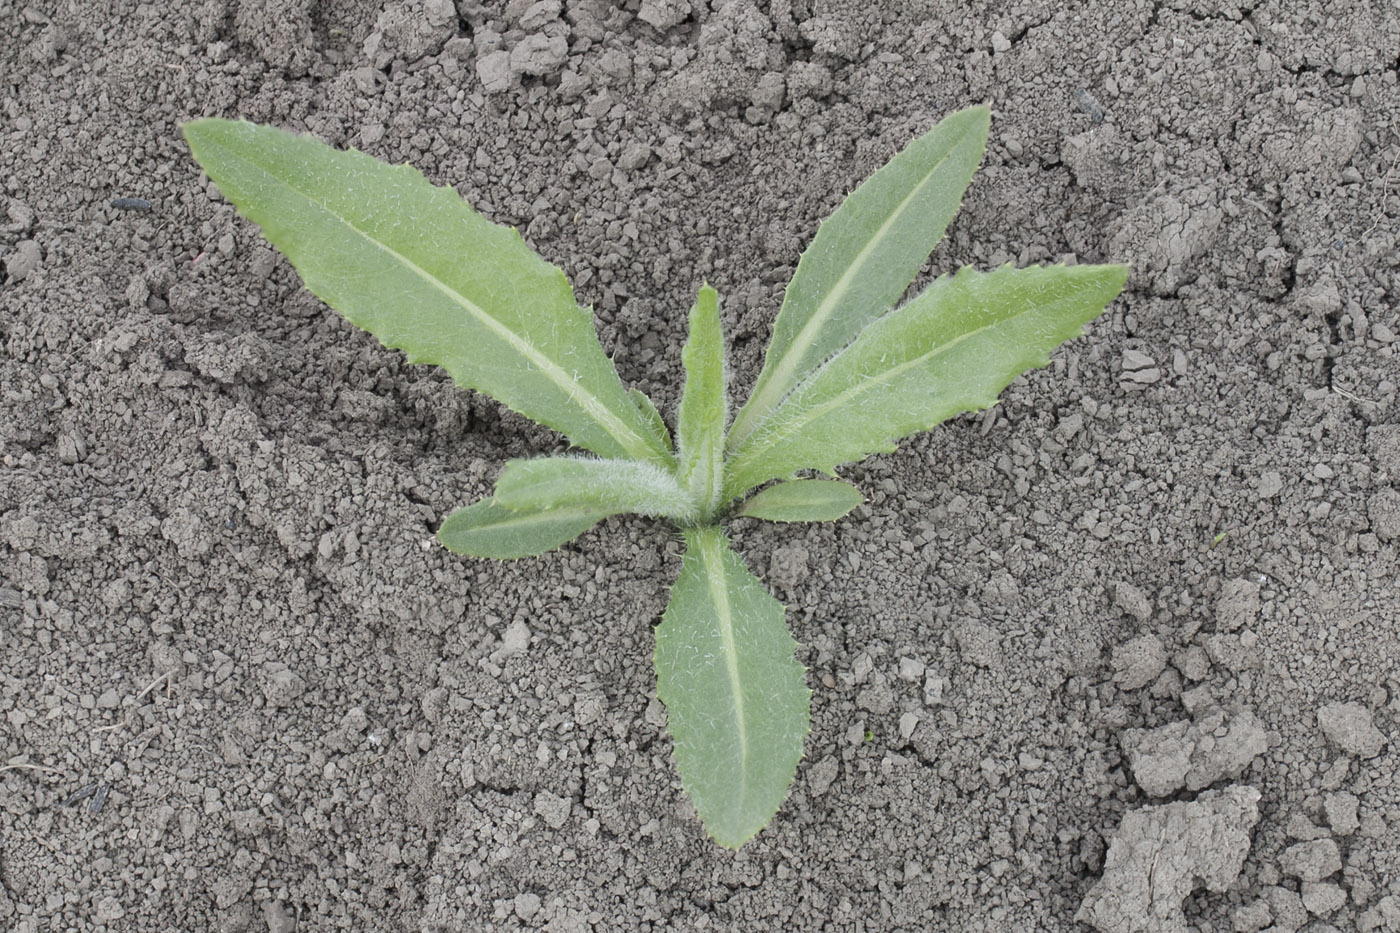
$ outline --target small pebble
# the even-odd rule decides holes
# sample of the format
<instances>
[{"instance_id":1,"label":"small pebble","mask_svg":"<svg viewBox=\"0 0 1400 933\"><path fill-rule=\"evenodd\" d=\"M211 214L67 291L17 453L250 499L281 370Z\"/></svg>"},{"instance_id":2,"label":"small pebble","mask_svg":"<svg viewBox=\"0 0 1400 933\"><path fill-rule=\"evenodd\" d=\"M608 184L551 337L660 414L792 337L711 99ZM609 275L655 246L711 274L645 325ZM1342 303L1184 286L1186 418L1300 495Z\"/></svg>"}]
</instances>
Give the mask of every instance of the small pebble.
<instances>
[{"instance_id":1,"label":"small pebble","mask_svg":"<svg viewBox=\"0 0 1400 933\"><path fill-rule=\"evenodd\" d=\"M125 909L115 897L107 896L98 901L94 909L94 919L107 923L125 918Z\"/></svg>"},{"instance_id":2,"label":"small pebble","mask_svg":"<svg viewBox=\"0 0 1400 933\"><path fill-rule=\"evenodd\" d=\"M1149 621L1152 611L1151 601L1141 589L1127 582L1118 582L1115 587L1114 602L1116 606L1134 618L1141 624L1145 624Z\"/></svg>"},{"instance_id":3,"label":"small pebble","mask_svg":"<svg viewBox=\"0 0 1400 933\"><path fill-rule=\"evenodd\" d=\"M1342 866L1341 857L1337 844L1331 839L1318 839L1293 845L1284 851L1280 858L1280 868L1288 877L1295 877L1305 882L1315 882L1320 881L1340 870Z\"/></svg>"},{"instance_id":4,"label":"small pebble","mask_svg":"<svg viewBox=\"0 0 1400 933\"><path fill-rule=\"evenodd\" d=\"M1129 690L1139 689L1154 681L1163 671L1167 662L1167 654L1162 640L1154 634L1145 634L1113 649L1111 662L1114 672L1114 681L1121 689Z\"/></svg>"},{"instance_id":5,"label":"small pebble","mask_svg":"<svg viewBox=\"0 0 1400 933\"><path fill-rule=\"evenodd\" d=\"M1275 927L1282 931L1295 931L1300 929L1307 920L1307 913L1298 893L1286 887L1276 885L1265 888L1264 894L1270 906Z\"/></svg>"},{"instance_id":6,"label":"small pebble","mask_svg":"<svg viewBox=\"0 0 1400 933\"><path fill-rule=\"evenodd\" d=\"M1173 658L1173 664L1188 681L1197 682L1204 680L1210 670L1210 659L1204 648L1199 645L1193 644L1178 652Z\"/></svg>"},{"instance_id":7,"label":"small pebble","mask_svg":"<svg viewBox=\"0 0 1400 933\"><path fill-rule=\"evenodd\" d=\"M901 715L899 722L899 731L902 738L909 739L913 734L918 725L920 718L915 712L907 712Z\"/></svg>"},{"instance_id":8,"label":"small pebble","mask_svg":"<svg viewBox=\"0 0 1400 933\"><path fill-rule=\"evenodd\" d=\"M533 32L542 29L559 18L562 11L562 5L560 0L539 0L530 6L526 10L521 16L517 24L522 29Z\"/></svg>"},{"instance_id":9,"label":"small pebble","mask_svg":"<svg viewBox=\"0 0 1400 933\"><path fill-rule=\"evenodd\" d=\"M1324 810L1329 825L1334 833L1344 836L1349 835L1359 828L1358 810L1359 800L1356 795L1346 792L1334 792L1326 795L1324 799Z\"/></svg>"},{"instance_id":10,"label":"small pebble","mask_svg":"<svg viewBox=\"0 0 1400 933\"><path fill-rule=\"evenodd\" d=\"M1152 357L1138 350L1128 349L1123 352L1121 361L1122 369L1126 372L1138 371L1153 368L1156 364Z\"/></svg>"},{"instance_id":11,"label":"small pebble","mask_svg":"<svg viewBox=\"0 0 1400 933\"><path fill-rule=\"evenodd\" d=\"M269 900L262 903L263 919L267 926L268 933L294 933L297 926L297 921L293 914L279 901Z\"/></svg>"},{"instance_id":12,"label":"small pebble","mask_svg":"<svg viewBox=\"0 0 1400 933\"><path fill-rule=\"evenodd\" d=\"M509 625L502 636L501 646L489 656L494 664L508 658L524 654L529 646L531 632L523 620L516 620Z\"/></svg>"},{"instance_id":13,"label":"small pebble","mask_svg":"<svg viewBox=\"0 0 1400 933\"><path fill-rule=\"evenodd\" d=\"M905 657L900 657L898 663L898 678L904 681L914 683L922 679L925 672L925 664L921 660Z\"/></svg>"},{"instance_id":14,"label":"small pebble","mask_svg":"<svg viewBox=\"0 0 1400 933\"><path fill-rule=\"evenodd\" d=\"M652 148L646 144L635 141L625 146L618 161L618 167L626 171L634 171L645 166L652 156Z\"/></svg>"},{"instance_id":15,"label":"small pebble","mask_svg":"<svg viewBox=\"0 0 1400 933\"><path fill-rule=\"evenodd\" d=\"M262 691L269 704L275 707L285 707L292 703L304 692L306 685L304 679L291 670L281 669L265 674L262 685Z\"/></svg>"},{"instance_id":16,"label":"small pebble","mask_svg":"<svg viewBox=\"0 0 1400 933\"><path fill-rule=\"evenodd\" d=\"M515 913L521 920L528 921L536 915L542 906L540 896L531 892L523 892L515 896L513 904Z\"/></svg>"},{"instance_id":17,"label":"small pebble","mask_svg":"<svg viewBox=\"0 0 1400 933\"><path fill-rule=\"evenodd\" d=\"M1269 926L1272 920L1272 913L1266 900L1260 899L1234 911L1232 918L1233 930L1237 933L1255 933Z\"/></svg>"},{"instance_id":18,"label":"small pebble","mask_svg":"<svg viewBox=\"0 0 1400 933\"><path fill-rule=\"evenodd\" d=\"M1263 498L1271 498L1277 495L1282 491L1284 484L1280 473L1276 471L1267 471L1260 476L1259 483L1259 495Z\"/></svg>"},{"instance_id":19,"label":"small pebble","mask_svg":"<svg viewBox=\"0 0 1400 933\"><path fill-rule=\"evenodd\" d=\"M560 71L568 59L568 41L561 35L547 35L543 33L535 33L525 37L510 51L508 59L510 71L516 74L535 76L546 76Z\"/></svg>"},{"instance_id":20,"label":"small pebble","mask_svg":"<svg viewBox=\"0 0 1400 933\"><path fill-rule=\"evenodd\" d=\"M1322 882L1304 882L1301 887L1301 895L1304 906L1310 913L1319 916L1328 916L1344 906L1346 899L1345 891L1337 884Z\"/></svg>"},{"instance_id":21,"label":"small pebble","mask_svg":"<svg viewBox=\"0 0 1400 933\"><path fill-rule=\"evenodd\" d=\"M14 281L21 281L33 272L39 265L42 258L42 252L38 243L33 240L24 240L17 243L11 251L4 256L4 264L7 275Z\"/></svg>"},{"instance_id":22,"label":"small pebble","mask_svg":"<svg viewBox=\"0 0 1400 933\"><path fill-rule=\"evenodd\" d=\"M839 771L839 765L835 757L829 755L812 766L808 773L808 781L811 792L814 797L820 797L827 793L838 775Z\"/></svg>"},{"instance_id":23,"label":"small pebble","mask_svg":"<svg viewBox=\"0 0 1400 933\"><path fill-rule=\"evenodd\" d=\"M570 815L572 808L572 803L568 798L564 798L547 791L541 791L536 795L533 805L533 810L550 828L558 829L564 826Z\"/></svg>"},{"instance_id":24,"label":"small pebble","mask_svg":"<svg viewBox=\"0 0 1400 933\"><path fill-rule=\"evenodd\" d=\"M1287 835L1291 838L1298 841L1309 841L1329 837L1331 832L1326 828L1317 826L1303 812L1294 812L1288 819L1285 828Z\"/></svg>"},{"instance_id":25,"label":"small pebble","mask_svg":"<svg viewBox=\"0 0 1400 933\"><path fill-rule=\"evenodd\" d=\"M1226 581L1216 602L1216 629L1222 632L1232 632L1257 620L1261 605L1259 584L1246 579L1237 578Z\"/></svg>"},{"instance_id":26,"label":"small pebble","mask_svg":"<svg viewBox=\"0 0 1400 933\"><path fill-rule=\"evenodd\" d=\"M1156 368L1151 368L1142 370L1128 371L1123 372L1123 379L1131 383L1142 385L1149 385L1160 381L1162 374L1160 369Z\"/></svg>"},{"instance_id":27,"label":"small pebble","mask_svg":"<svg viewBox=\"0 0 1400 933\"><path fill-rule=\"evenodd\" d=\"M1375 726L1371 712L1361 705L1354 703L1333 703L1320 708L1317 715L1320 729L1330 741L1349 754L1368 759L1378 756L1388 740Z\"/></svg>"},{"instance_id":28,"label":"small pebble","mask_svg":"<svg viewBox=\"0 0 1400 933\"><path fill-rule=\"evenodd\" d=\"M489 94L501 93L509 90L515 84L516 78L510 66L510 53L505 50L495 50L479 58L476 64L476 72L484 91Z\"/></svg>"}]
</instances>

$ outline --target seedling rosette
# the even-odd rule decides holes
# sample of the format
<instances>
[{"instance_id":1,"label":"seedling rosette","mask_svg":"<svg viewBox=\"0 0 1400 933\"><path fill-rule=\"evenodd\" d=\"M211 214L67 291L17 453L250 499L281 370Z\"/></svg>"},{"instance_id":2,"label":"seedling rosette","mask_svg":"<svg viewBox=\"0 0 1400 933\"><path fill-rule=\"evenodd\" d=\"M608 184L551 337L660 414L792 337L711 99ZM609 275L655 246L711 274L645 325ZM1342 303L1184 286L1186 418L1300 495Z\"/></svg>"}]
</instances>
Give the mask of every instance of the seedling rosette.
<instances>
[{"instance_id":1,"label":"seedling rosette","mask_svg":"<svg viewBox=\"0 0 1400 933\"><path fill-rule=\"evenodd\" d=\"M510 559L538 555L572 540L608 516L631 513L670 519L685 536L684 560L656 636L654 663L682 782L710 836L736 849L767 824L786 797L809 729L810 696L783 610L730 545L721 525L736 516L785 522L838 520L861 502L860 492L834 471L962 412L990 407L1007 384L1075 335L1121 291L1127 270L1118 264L962 270L936 278L907 303L894 306L940 241L984 152L991 113L981 105L952 114L912 143L853 192L821 226L789 283L758 380L731 420L719 295L704 284L690 312L682 398L671 427L644 394L626 388L597 338L590 311L579 306L564 273L534 252L514 229L490 223L449 188L432 186L417 171L269 127L216 119L197 120L183 128L195 157L223 194L288 257L309 289L355 324L418 363L440 364L459 385L485 394L563 435L581 454L508 461L492 497L449 514L437 533L443 546L470 557Z\"/></svg>"}]
</instances>

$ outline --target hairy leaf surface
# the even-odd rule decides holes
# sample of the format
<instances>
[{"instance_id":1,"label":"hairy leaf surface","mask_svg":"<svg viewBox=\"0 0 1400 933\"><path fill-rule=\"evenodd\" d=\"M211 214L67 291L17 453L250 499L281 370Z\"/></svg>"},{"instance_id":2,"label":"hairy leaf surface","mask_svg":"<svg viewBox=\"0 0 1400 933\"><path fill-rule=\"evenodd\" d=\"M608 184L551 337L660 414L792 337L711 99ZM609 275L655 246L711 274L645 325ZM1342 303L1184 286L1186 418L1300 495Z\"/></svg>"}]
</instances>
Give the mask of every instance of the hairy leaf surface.
<instances>
[{"instance_id":1,"label":"hairy leaf surface","mask_svg":"<svg viewBox=\"0 0 1400 933\"><path fill-rule=\"evenodd\" d=\"M989 107L977 106L951 114L893 158L850 194L823 224L802 257L785 294L762 370L752 395L735 418L728 445L733 450L763 424L786 395L813 369L852 341L869 322L886 313L914 279L952 220L985 148L990 118Z\"/></svg>"},{"instance_id":2,"label":"hairy leaf surface","mask_svg":"<svg viewBox=\"0 0 1400 933\"><path fill-rule=\"evenodd\" d=\"M411 165L391 166L360 152L336 150L312 138L247 123L208 119L185 124L184 132L197 160L224 195L289 258L310 290L386 345L403 349L411 362L441 364L458 384L485 392L521 414L563 433L574 444L602 455L670 463L669 451L629 397L598 340L590 313L579 307L564 273L538 256L513 229L490 223L449 188L433 187Z\"/></svg>"},{"instance_id":3,"label":"hairy leaf surface","mask_svg":"<svg viewBox=\"0 0 1400 933\"><path fill-rule=\"evenodd\" d=\"M707 514L720 504L724 456L724 430L728 416L724 348L717 292L711 287L704 284L690 313L688 340L681 354L686 377L677 419L678 477L702 511Z\"/></svg>"},{"instance_id":4,"label":"hairy leaf surface","mask_svg":"<svg viewBox=\"0 0 1400 933\"><path fill-rule=\"evenodd\" d=\"M538 555L571 541L606 517L607 513L585 506L554 509L522 510L509 509L492 500L484 500L452 512L443 522L437 534L438 541L453 552L479 558L512 559Z\"/></svg>"},{"instance_id":5,"label":"hairy leaf surface","mask_svg":"<svg viewBox=\"0 0 1400 933\"><path fill-rule=\"evenodd\" d=\"M738 515L779 522L833 521L842 517L861 504L862 498L859 490L851 484L840 480L799 479L778 483L763 490L746 500L738 511Z\"/></svg>"},{"instance_id":6,"label":"hairy leaf surface","mask_svg":"<svg viewBox=\"0 0 1400 933\"><path fill-rule=\"evenodd\" d=\"M683 784L709 833L721 845L738 848L767 823L785 798L809 727L810 692L803 681L804 668L794 659L795 642L785 627L783 607L748 570L717 527L687 529L684 562L661 625L656 630L655 662L659 695L667 707L669 727Z\"/></svg>"},{"instance_id":7,"label":"hairy leaf surface","mask_svg":"<svg viewBox=\"0 0 1400 933\"><path fill-rule=\"evenodd\" d=\"M601 517L615 514L630 513L669 518L682 522L693 521L698 515L693 501L671 473L651 464L632 461L566 457L546 457L508 462L495 487L495 501L508 509L545 510L588 508Z\"/></svg>"},{"instance_id":8,"label":"hairy leaf surface","mask_svg":"<svg viewBox=\"0 0 1400 933\"><path fill-rule=\"evenodd\" d=\"M858 460L872 453L893 450L897 439L931 427L960 412L991 407L998 393L1021 372L1047 364L1050 351L1082 330L1121 290L1128 270L1121 266L1060 266L1014 269L1008 265L986 274L967 267L953 275L940 277L908 304L870 325L855 342L822 365L776 409L762 428L734 451L727 469L727 499L761 483L808 468L830 473L837 465Z\"/></svg>"},{"instance_id":9,"label":"hairy leaf surface","mask_svg":"<svg viewBox=\"0 0 1400 933\"><path fill-rule=\"evenodd\" d=\"M650 397L638 389L629 387L628 394L654 437L658 439L663 450L672 451L671 437L663 418Z\"/></svg>"}]
</instances>

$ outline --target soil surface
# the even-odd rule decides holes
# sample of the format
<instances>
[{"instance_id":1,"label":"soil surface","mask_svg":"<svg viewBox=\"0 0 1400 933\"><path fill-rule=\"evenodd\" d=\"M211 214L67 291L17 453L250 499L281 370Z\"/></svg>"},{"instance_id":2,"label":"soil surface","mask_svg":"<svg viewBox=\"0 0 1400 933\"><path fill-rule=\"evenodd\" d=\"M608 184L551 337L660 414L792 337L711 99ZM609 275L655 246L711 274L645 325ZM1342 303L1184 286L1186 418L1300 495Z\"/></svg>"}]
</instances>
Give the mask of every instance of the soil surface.
<instances>
[{"instance_id":1,"label":"soil surface","mask_svg":"<svg viewBox=\"0 0 1400 933\"><path fill-rule=\"evenodd\" d=\"M1400 931L1400 14L1391 0L1105 0L1101 3L757 0L187 0L157 4L0 2L0 930L317 930ZM328 310L200 174L177 129L197 115L246 116L418 166L567 269L625 379L674 410L686 312L702 280L721 290L740 399L756 375L786 280L821 218L878 165L948 112L984 100L995 107L990 149L930 274L969 264L1128 261L1135 271L1121 300L986 413L956 419L845 472L867 499L848 519L816 527L734 522L734 543L785 604L813 692L813 729L790 797L769 828L736 854L708 842L680 788L651 671L652 637L680 559L662 523L615 519L550 556L504 564L453 557L431 539L444 514L485 494L506 459L559 449L559 438L385 349Z\"/></svg>"}]
</instances>

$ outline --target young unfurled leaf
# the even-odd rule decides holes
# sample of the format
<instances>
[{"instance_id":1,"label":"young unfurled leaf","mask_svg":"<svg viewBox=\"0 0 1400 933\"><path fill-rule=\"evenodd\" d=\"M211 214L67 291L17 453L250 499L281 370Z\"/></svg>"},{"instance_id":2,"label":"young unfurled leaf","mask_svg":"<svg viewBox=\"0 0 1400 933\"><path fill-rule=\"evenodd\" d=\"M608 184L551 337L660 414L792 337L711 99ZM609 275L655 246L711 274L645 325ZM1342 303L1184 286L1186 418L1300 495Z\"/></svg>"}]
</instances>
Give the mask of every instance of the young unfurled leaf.
<instances>
[{"instance_id":1,"label":"young unfurled leaf","mask_svg":"<svg viewBox=\"0 0 1400 933\"><path fill-rule=\"evenodd\" d=\"M703 285L690 315L689 337L682 354L686 377L677 419L678 478L707 517L720 505L724 460L725 428L728 417L724 348L717 293L709 285Z\"/></svg>"},{"instance_id":2,"label":"young unfurled leaf","mask_svg":"<svg viewBox=\"0 0 1400 933\"><path fill-rule=\"evenodd\" d=\"M479 558L512 559L542 554L574 539L606 517L607 513L591 507L581 506L553 509L515 510L507 508L492 500L484 500L452 512L443 522L437 534L439 541L452 552Z\"/></svg>"},{"instance_id":3,"label":"young unfurled leaf","mask_svg":"<svg viewBox=\"0 0 1400 933\"><path fill-rule=\"evenodd\" d=\"M808 730L810 694L794 654L796 644L784 625L784 609L750 572L717 527L687 529L683 566L655 639L658 694L667 707L669 728L682 781L710 835L721 844L736 849L766 824L785 798Z\"/></svg>"},{"instance_id":4,"label":"young unfurled leaf","mask_svg":"<svg viewBox=\"0 0 1400 933\"><path fill-rule=\"evenodd\" d=\"M1000 391L1023 371L1047 364L1050 351L1082 330L1121 290L1128 270L1121 266L1038 267L1021 269L1006 266L987 274L966 267L954 275L940 277L906 305L871 324L849 347L829 359L776 408L759 431L733 451L727 466L726 498L736 497L756 485L806 468L830 473L838 465L858 460L872 453L893 450L897 440L965 411L991 407Z\"/></svg>"},{"instance_id":5,"label":"young unfurled leaf","mask_svg":"<svg viewBox=\"0 0 1400 933\"><path fill-rule=\"evenodd\" d=\"M671 457L631 400L597 338L591 314L578 306L564 273L535 254L515 230L488 222L450 189L432 186L412 166L390 166L358 151L339 151L311 138L252 124L210 119L184 125L185 134L202 167L239 211L261 226L266 237L288 257L310 290L386 345L403 349L411 361L441 364L458 384L485 392L516 411L563 433L572 443L603 456L644 460L668 466Z\"/></svg>"},{"instance_id":6,"label":"young unfurled leaf","mask_svg":"<svg viewBox=\"0 0 1400 933\"><path fill-rule=\"evenodd\" d=\"M569 457L548 457L535 459L509 461L496 484L494 500L506 508L526 511L587 508L601 517L625 513L671 518L679 522L691 522L699 515L694 502L671 473L649 463Z\"/></svg>"},{"instance_id":7,"label":"young unfurled leaf","mask_svg":"<svg viewBox=\"0 0 1400 933\"><path fill-rule=\"evenodd\" d=\"M737 415L728 441L731 451L761 427L780 402L811 370L851 342L869 322L884 314L912 282L950 223L985 149L990 117L989 107L978 106L952 114L909 145L850 194L824 223L802 256L785 293L762 370L750 398Z\"/></svg>"},{"instance_id":8,"label":"young unfurled leaf","mask_svg":"<svg viewBox=\"0 0 1400 933\"><path fill-rule=\"evenodd\" d=\"M861 504L862 496L856 487L844 481L819 479L800 479L781 482L762 490L745 501L736 514L742 516L780 522L832 521L842 517Z\"/></svg>"}]
</instances>

